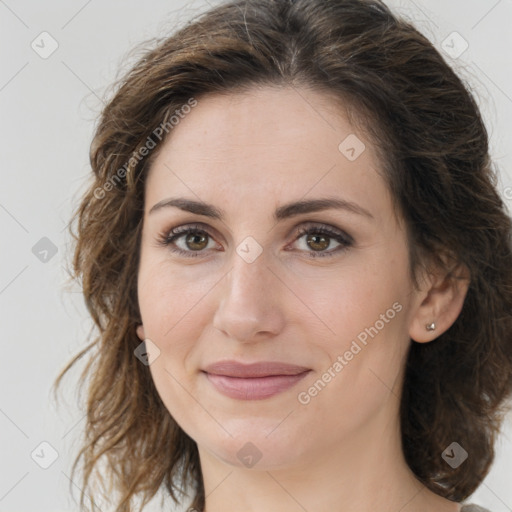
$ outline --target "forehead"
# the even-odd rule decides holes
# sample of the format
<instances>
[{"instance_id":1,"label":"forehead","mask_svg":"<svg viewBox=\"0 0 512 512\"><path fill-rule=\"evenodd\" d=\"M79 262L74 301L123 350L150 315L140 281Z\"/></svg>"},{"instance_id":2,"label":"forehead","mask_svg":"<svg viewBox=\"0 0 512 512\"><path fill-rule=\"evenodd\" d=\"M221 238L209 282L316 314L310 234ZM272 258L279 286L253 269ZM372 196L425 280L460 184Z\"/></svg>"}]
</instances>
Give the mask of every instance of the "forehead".
<instances>
[{"instance_id":1,"label":"forehead","mask_svg":"<svg viewBox=\"0 0 512 512\"><path fill-rule=\"evenodd\" d=\"M377 170L381 167L374 148L366 137L351 124L339 104L327 95L307 89L267 87L240 93L207 95L199 99L197 105L174 126L151 167L146 186L148 202L161 200L166 193L175 192L194 194L204 200L213 199L220 194L237 194L240 200L260 201L265 197L273 197L278 203L299 198L308 194L321 195L332 194L350 195L350 200L385 205L388 198L385 185Z\"/></svg>"}]
</instances>

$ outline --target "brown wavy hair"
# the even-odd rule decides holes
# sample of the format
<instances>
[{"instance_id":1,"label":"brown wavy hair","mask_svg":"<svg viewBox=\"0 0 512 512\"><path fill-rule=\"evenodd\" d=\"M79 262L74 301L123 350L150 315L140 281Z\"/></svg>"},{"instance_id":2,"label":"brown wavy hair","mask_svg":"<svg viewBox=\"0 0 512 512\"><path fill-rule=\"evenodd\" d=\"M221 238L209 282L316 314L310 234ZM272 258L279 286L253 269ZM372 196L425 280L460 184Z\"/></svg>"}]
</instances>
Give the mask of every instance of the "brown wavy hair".
<instances>
[{"instance_id":1,"label":"brown wavy hair","mask_svg":"<svg viewBox=\"0 0 512 512\"><path fill-rule=\"evenodd\" d=\"M163 487L176 503L192 488L192 507L203 511L205 496L196 443L174 422L156 391L148 368L133 355L140 342L134 329L141 321L137 297L137 278L144 199L144 179L165 138L159 140L154 131L189 103L209 94L242 92L255 87L305 87L330 95L334 104L352 112L378 149L396 210L405 221L410 255L410 272L415 284L418 271L430 261L453 273L462 264L470 271L470 283L462 311L452 327L430 343L411 343L407 357L400 411L402 446L409 467L426 487L449 500L462 501L472 494L486 476L494 459L494 445L506 413L512 391L512 224L497 188L497 175L488 151L488 135L473 94L424 35L377 0L231 0L202 13L168 37L154 40L135 64L116 85L115 93L103 110L91 146L92 181L75 213L73 277L81 281L85 302L98 331L94 341L72 359L58 376L57 387L65 373L81 358L90 352L80 383L88 382L84 439L71 474L83 457L82 510L92 476L104 460L103 474L119 496L116 511L131 512L133 498L142 497L141 509ZM469 454L469 459L453 470L440 455L455 439ZM140 148L148 144L149 136L156 146L142 157Z\"/></svg>"}]
</instances>

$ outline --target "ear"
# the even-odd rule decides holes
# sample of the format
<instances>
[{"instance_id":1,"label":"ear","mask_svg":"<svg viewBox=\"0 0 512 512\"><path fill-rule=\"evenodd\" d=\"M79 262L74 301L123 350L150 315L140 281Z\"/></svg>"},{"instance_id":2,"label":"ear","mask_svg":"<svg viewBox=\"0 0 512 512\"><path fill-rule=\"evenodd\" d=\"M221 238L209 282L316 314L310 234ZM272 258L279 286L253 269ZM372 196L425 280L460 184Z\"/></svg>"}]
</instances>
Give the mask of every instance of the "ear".
<instances>
[{"instance_id":1,"label":"ear","mask_svg":"<svg viewBox=\"0 0 512 512\"><path fill-rule=\"evenodd\" d=\"M438 337L451 327L461 312L469 286L470 278L470 272L466 266L460 263L451 271L443 271L439 269L429 273L424 285L418 295L418 303L415 307L410 326L409 333L410 338L414 341L422 343L431 341ZM425 327L435 322L435 329L430 331Z\"/></svg>"},{"instance_id":2,"label":"ear","mask_svg":"<svg viewBox=\"0 0 512 512\"><path fill-rule=\"evenodd\" d=\"M136 328L136 332L138 336L141 341L144 341L145 339L144 329L142 324L139 324Z\"/></svg>"}]
</instances>

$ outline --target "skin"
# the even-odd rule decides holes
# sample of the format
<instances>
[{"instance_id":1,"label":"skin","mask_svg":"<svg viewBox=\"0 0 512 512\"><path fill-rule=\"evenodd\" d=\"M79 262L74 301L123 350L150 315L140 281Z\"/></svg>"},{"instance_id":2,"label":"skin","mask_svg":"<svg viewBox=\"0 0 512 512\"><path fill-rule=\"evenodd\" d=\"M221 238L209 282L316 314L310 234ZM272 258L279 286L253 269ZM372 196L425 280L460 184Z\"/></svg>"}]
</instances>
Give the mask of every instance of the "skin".
<instances>
[{"instance_id":1,"label":"skin","mask_svg":"<svg viewBox=\"0 0 512 512\"><path fill-rule=\"evenodd\" d=\"M165 406L184 431L197 443L205 486L207 511L286 512L340 510L348 511L457 512L461 506L432 493L417 480L405 462L401 448L398 415L404 363L409 344L430 342L451 326L461 311L468 282L451 282L439 271L422 277L420 290L414 288L409 276L407 242L403 223L393 215L390 192L377 172L380 164L371 142L351 125L342 111L325 94L303 89L266 87L239 94L206 96L172 131L147 176L138 288L142 325L136 329L141 340L149 338L160 352L149 346L152 378ZM293 388L265 400L236 400L220 394L199 370L223 358L246 362L281 361L311 368L309 375ZM308 390L348 350L358 334L376 323L396 302L402 307L361 349L308 404L299 403L298 394ZM371 212L372 218L337 208L303 214L276 222L271 218L276 207L291 201L328 197L344 198ZM156 203L173 196L209 202L225 212L225 219L217 220L169 206L148 213ZM174 227L197 223L209 234L205 239L183 236L173 243L195 257L179 255L158 241ZM318 228L325 224L350 235L354 244L334 253L343 245L329 237L318 242L314 235L299 235L297 227ZM367 148L352 162L337 147L349 134L355 134ZM248 236L255 238L263 252L250 264L236 250ZM253 467L247 467L236 453L250 441L262 457ZM332 256L310 258L309 254L322 251ZM425 325L436 321L436 331L427 331ZM256 246L244 246L254 255Z\"/></svg>"}]
</instances>

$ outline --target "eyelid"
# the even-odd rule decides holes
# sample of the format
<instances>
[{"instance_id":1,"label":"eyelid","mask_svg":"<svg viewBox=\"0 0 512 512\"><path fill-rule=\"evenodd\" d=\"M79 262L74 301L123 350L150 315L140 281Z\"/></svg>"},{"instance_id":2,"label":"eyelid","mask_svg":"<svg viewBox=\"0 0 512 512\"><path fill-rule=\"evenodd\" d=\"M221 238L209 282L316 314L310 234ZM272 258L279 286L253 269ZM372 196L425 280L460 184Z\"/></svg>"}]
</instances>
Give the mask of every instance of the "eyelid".
<instances>
[{"instance_id":1,"label":"eyelid","mask_svg":"<svg viewBox=\"0 0 512 512\"><path fill-rule=\"evenodd\" d=\"M185 236L191 232L199 232L204 234L219 245L221 245L216 240L216 230L207 225L200 222L193 222L195 223L183 224L164 230L158 238L158 243L165 246L171 245L171 239L177 239ZM184 251L177 247L174 252L180 253L180 252L192 254L195 253L198 257L200 253L206 251Z\"/></svg>"},{"instance_id":2,"label":"eyelid","mask_svg":"<svg viewBox=\"0 0 512 512\"><path fill-rule=\"evenodd\" d=\"M320 231L325 231L330 232L333 236L336 235L344 238L347 243L353 243L355 242L352 236L345 230L328 223L317 221L305 221L307 222L302 222L293 228L296 234L304 234L304 231L307 231L317 229Z\"/></svg>"},{"instance_id":3,"label":"eyelid","mask_svg":"<svg viewBox=\"0 0 512 512\"><path fill-rule=\"evenodd\" d=\"M355 242L352 236L342 229L332 225L319 221L303 221L293 227L292 231L294 232L293 239L286 247L288 247L296 242L304 236L312 232L323 234L337 242L339 246L333 250L323 251L309 251L297 250L307 254L312 258L320 258L332 256L342 252L353 246ZM211 231L217 232L213 228L201 222L193 222L195 223L182 224L166 230L158 237L158 244L168 247L174 244L173 240L179 239L193 231L204 233L208 237L217 243ZM210 251L202 250L198 251L184 250L178 247L173 247L170 251L188 257L202 257Z\"/></svg>"},{"instance_id":4,"label":"eyelid","mask_svg":"<svg viewBox=\"0 0 512 512\"><path fill-rule=\"evenodd\" d=\"M287 236L293 236L293 234L298 235L303 229L314 229L312 228L332 230L332 232L344 237L350 242L354 243L354 239L346 230L331 224L327 222L311 220L301 221L297 223L292 227ZM200 221L194 221L196 222L185 223L163 230L163 234L170 235L172 231L180 230L182 232L186 232L187 229L196 229L199 231L204 231L211 236L213 235L221 237L225 242L225 238L214 228L207 224Z\"/></svg>"}]
</instances>

